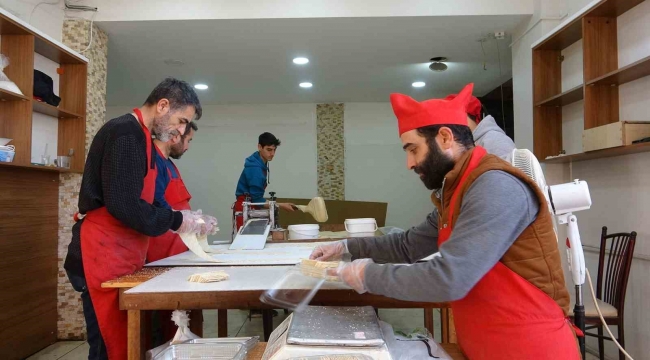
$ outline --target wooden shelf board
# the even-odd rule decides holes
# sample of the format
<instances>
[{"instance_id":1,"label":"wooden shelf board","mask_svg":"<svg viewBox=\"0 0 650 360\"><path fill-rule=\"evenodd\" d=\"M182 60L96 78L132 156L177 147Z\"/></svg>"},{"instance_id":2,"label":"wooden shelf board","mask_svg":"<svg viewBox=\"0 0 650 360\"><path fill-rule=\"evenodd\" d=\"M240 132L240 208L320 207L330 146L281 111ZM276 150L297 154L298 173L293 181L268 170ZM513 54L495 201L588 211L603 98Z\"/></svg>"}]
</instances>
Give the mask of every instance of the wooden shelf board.
<instances>
[{"instance_id":1,"label":"wooden shelf board","mask_svg":"<svg viewBox=\"0 0 650 360\"><path fill-rule=\"evenodd\" d=\"M86 63L86 62L74 55L69 51L65 49L61 48L52 42L45 38L37 35L35 37L35 52L57 63L62 64L82 64Z\"/></svg>"},{"instance_id":2,"label":"wooden shelf board","mask_svg":"<svg viewBox=\"0 0 650 360\"><path fill-rule=\"evenodd\" d=\"M83 117L79 114L73 113L57 107L55 107L44 102L37 101L32 99L33 107L33 111L47 115L59 118L77 118L81 119Z\"/></svg>"},{"instance_id":3,"label":"wooden shelf board","mask_svg":"<svg viewBox=\"0 0 650 360\"><path fill-rule=\"evenodd\" d=\"M557 95L535 104L535 106L556 107L565 106L570 104L584 99L583 84Z\"/></svg>"},{"instance_id":4,"label":"wooden shelf board","mask_svg":"<svg viewBox=\"0 0 650 360\"><path fill-rule=\"evenodd\" d=\"M30 35L30 32L23 27L17 22L9 18L4 16L0 16L0 35Z\"/></svg>"},{"instance_id":5,"label":"wooden shelf board","mask_svg":"<svg viewBox=\"0 0 650 360\"><path fill-rule=\"evenodd\" d=\"M0 90L0 101L28 101L28 98L23 95L12 92L7 90L1 89Z\"/></svg>"},{"instance_id":6,"label":"wooden shelf board","mask_svg":"<svg viewBox=\"0 0 650 360\"><path fill-rule=\"evenodd\" d=\"M630 10L641 3L646 0L608 0L595 7L586 14L585 17L607 17L612 18L617 17L621 15Z\"/></svg>"},{"instance_id":7,"label":"wooden shelf board","mask_svg":"<svg viewBox=\"0 0 650 360\"><path fill-rule=\"evenodd\" d=\"M0 167L10 167L17 168L32 169L44 171L50 171L64 173L83 173L83 171L72 169L59 168L57 167L43 166L28 164L21 164L13 162L9 163L5 162L0 162Z\"/></svg>"},{"instance_id":8,"label":"wooden shelf board","mask_svg":"<svg viewBox=\"0 0 650 360\"><path fill-rule=\"evenodd\" d=\"M534 50L563 50L581 39L582 39L582 20L580 16L564 26L557 32L535 47Z\"/></svg>"},{"instance_id":9,"label":"wooden shelf board","mask_svg":"<svg viewBox=\"0 0 650 360\"><path fill-rule=\"evenodd\" d=\"M598 150L570 155L563 156L555 158L542 160L542 162L548 164L573 162L589 160L609 157L625 155L646 152L650 152L650 142L644 142L646 143L641 143Z\"/></svg>"},{"instance_id":10,"label":"wooden shelf board","mask_svg":"<svg viewBox=\"0 0 650 360\"><path fill-rule=\"evenodd\" d=\"M621 85L650 75L650 56L642 59L629 65L614 71L588 82L587 85Z\"/></svg>"}]
</instances>

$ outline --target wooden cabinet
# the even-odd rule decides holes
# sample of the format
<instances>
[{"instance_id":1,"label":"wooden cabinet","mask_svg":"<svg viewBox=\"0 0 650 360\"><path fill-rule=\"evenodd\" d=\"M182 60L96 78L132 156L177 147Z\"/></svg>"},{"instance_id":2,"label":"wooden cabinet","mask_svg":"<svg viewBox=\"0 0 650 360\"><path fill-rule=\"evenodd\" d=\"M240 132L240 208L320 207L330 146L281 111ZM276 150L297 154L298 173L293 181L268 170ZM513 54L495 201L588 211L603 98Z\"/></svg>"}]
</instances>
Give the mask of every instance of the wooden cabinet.
<instances>
[{"instance_id":1,"label":"wooden cabinet","mask_svg":"<svg viewBox=\"0 0 650 360\"><path fill-rule=\"evenodd\" d=\"M6 75L18 86L23 95L0 89L0 137L13 139L12 143L16 148L14 163L0 163L0 252L2 259L0 266L2 291L0 291L0 340L0 359L23 359L57 341L57 309L59 206L59 172L83 172L85 151L85 135L87 60L61 44L57 43L30 26L17 19L0 8L0 52L10 58L10 64L5 70ZM32 131L32 116L36 112L56 117L58 126L58 155L68 154L69 149L74 149L71 170L31 165ZM59 64L59 95L62 99L58 108L32 99L35 54L39 54Z\"/></svg>"},{"instance_id":2,"label":"wooden cabinet","mask_svg":"<svg viewBox=\"0 0 650 360\"><path fill-rule=\"evenodd\" d=\"M572 17L555 32L533 46L533 119L534 153L540 161L555 163L584 160L646 151L650 151L650 147L645 144L630 144L623 142L615 146L600 146L592 142L602 137L598 135L608 132L607 129L589 130L620 122L619 117L619 90L618 86L650 75L650 56L627 66L619 68L618 57L617 18L645 0L602 0L592 7ZM548 156L558 156L563 149L562 128L562 107L576 102L584 99L584 128L588 144L583 143L584 153L576 154L545 160ZM562 51L582 38L583 41L583 84L563 92L561 88L562 70ZM593 153L588 150L598 150Z\"/></svg>"}]
</instances>

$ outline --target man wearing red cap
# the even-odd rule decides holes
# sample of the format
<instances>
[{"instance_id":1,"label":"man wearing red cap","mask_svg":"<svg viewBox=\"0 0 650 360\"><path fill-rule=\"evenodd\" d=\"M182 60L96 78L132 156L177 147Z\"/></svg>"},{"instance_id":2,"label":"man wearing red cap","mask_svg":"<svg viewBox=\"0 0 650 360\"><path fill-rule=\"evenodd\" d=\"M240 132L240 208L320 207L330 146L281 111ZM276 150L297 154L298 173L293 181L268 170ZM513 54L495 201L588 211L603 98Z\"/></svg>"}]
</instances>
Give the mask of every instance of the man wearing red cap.
<instances>
[{"instance_id":1,"label":"man wearing red cap","mask_svg":"<svg viewBox=\"0 0 650 360\"><path fill-rule=\"evenodd\" d=\"M453 100L434 99L420 102L401 94L391 94L391 101L398 123L400 137L407 155L407 167L417 173L427 188L434 191L431 197L437 209L425 222L403 234L369 238L355 238L318 247L310 257L319 260L337 260L349 253L354 261L342 264L336 271L341 279L360 293L367 292L410 301L451 302L459 344L469 359L580 359L579 349L567 315L570 299L565 286L559 251L546 201L541 191L524 173L475 144L467 122L466 108L474 84L470 84ZM436 252L441 254L425 262L415 262Z\"/></svg>"},{"instance_id":2,"label":"man wearing red cap","mask_svg":"<svg viewBox=\"0 0 650 360\"><path fill-rule=\"evenodd\" d=\"M472 132L476 145L483 147L491 154L495 155L511 163L512 155L512 151L516 148L514 143L498 125L493 117L483 111L482 105L478 98L472 96L469 101L466 109L467 115L467 123ZM457 95L453 94L446 97L445 100L453 100Z\"/></svg>"}]
</instances>

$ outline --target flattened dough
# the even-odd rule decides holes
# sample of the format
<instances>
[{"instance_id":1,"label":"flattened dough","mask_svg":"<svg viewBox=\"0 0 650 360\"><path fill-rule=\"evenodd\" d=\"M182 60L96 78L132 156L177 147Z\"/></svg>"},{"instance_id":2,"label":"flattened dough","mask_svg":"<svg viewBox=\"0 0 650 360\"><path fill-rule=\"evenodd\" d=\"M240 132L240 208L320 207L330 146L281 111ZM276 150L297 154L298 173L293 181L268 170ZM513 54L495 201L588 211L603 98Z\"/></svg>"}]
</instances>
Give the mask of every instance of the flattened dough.
<instances>
[{"instance_id":1,"label":"flattened dough","mask_svg":"<svg viewBox=\"0 0 650 360\"><path fill-rule=\"evenodd\" d=\"M220 270L218 271L209 272L194 274L187 278L189 282L207 283L214 282L218 282L223 281L229 279L229 275L225 272Z\"/></svg>"},{"instance_id":2,"label":"flattened dough","mask_svg":"<svg viewBox=\"0 0 650 360\"><path fill-rule=\"evenodd\" d=\"M194 233L180 233L180 237L185 245L189 248L189 250L200 258L212 262L220 262L206 253L203 248L200 244L196 234ZM207 237L205 237L203 241L205 241L207 247Z\"/></svg>"},{"instance_id":3,"label":"flattened dough","mask_svg":"<svg viewBox=\"0 0 650 360\"><path fill-rule=\"evenodd\" d=\"M198 237L196 233L181 233L179 235L183 242L189 249L192 252L200 258L212 262L220 262L209 255L205 252L213 252L210 248L207 242L207 235ZM201 222L203 221L199 220Z\"/></svg>"},{"instance_id":4,"label":"flattened dough","mask_svg":"<svg viewBox=\"0 0 650 360\"><path fill-rule=\"evenodd\" d=\"M336 261L330 262L312 260L306 259L302 259L299 267L302 274L308 276L318 278L322 278L328 281L340 281L338 276L328 274L328 270L337 269L340 263Z\"/></svg>"}]
</instances>

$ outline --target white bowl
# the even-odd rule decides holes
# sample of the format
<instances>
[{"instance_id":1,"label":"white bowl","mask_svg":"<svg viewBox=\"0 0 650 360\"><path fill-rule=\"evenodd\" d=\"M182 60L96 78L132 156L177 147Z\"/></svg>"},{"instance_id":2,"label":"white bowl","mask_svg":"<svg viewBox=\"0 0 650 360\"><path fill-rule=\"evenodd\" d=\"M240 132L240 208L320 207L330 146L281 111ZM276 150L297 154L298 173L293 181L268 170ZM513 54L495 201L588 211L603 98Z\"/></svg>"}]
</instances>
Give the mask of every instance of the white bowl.
<instances>
[{"instance_id":1,"label":"white bowl","mask_svg":"<svg viewBox=\"0 0 650 360\"><path fill-rule=\"evenodd\" d=\"M2 138L0 138L0 146L4 146L6 145L14 139Z\"/></svg>"}]
</instances>

